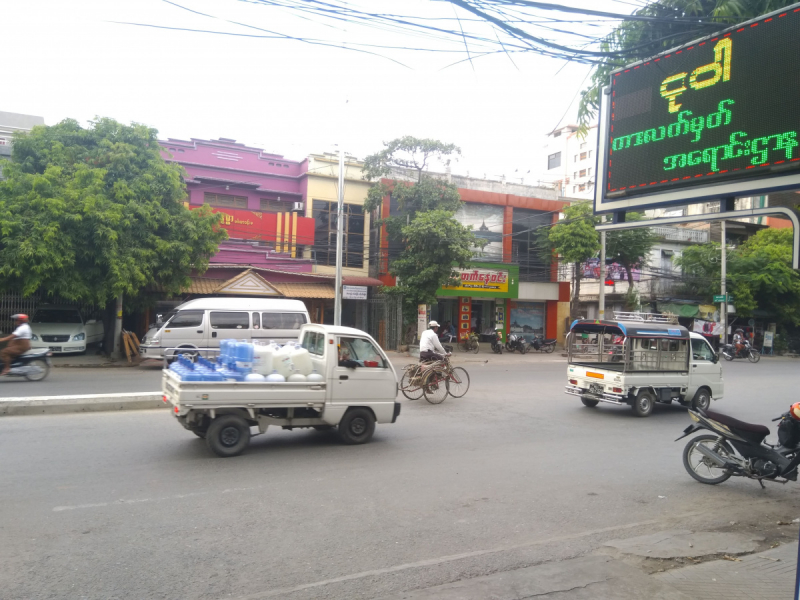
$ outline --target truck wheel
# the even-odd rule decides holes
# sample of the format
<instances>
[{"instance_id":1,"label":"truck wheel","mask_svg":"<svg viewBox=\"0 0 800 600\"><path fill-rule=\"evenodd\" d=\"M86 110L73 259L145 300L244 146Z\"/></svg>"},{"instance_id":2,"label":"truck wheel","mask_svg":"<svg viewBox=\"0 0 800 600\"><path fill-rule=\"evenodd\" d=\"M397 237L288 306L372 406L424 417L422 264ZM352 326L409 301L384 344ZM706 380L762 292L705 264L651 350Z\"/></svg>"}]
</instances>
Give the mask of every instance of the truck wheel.
<instances>
[{"instance_id":1,"label":"truck wheel","mask_svg":"<svg viewBox=\"0 0 800 600\"><path fill-rule=\"evenodd\" d=\"M362 444L370 440L375 430L375 419L371 411L363 408L357 408L348 411L338 425L338 432L342 441L347 444Z\"/></svg>"},{"instance_id":2,"label":"truck wheel","mask_svg":"<svg viewBox=\"0 0 800 600\"><path fill-rule=\"evenodd\" d=\"M581 396L581 400L584 405L591 408L596 407L599 403L599 401L582 397Z\"/></svg>"},{"instance_id":3,"label":"truck wheel","mask_svg":"<svg viewBox=\"0 0 800 600\"><path fill-rule=\"evenodd\" d=\"M633 404L633 409L636 415L640 417L647 417L652 413L655 403L655 399L652 393L645 390L641 390L636 397Z\"/></svg>"},{"instance_id":4,"label":"truck wheel","mask_svg":"<svg viewBox=\"0 0 800 600\"><path fill-rule=\"evenodd\" d=\"M702 388L697 391L691 404L693 409L700 409L704 411L710 407L711 399L710 395L707 389Z\"/></svg>"},{"instance_id":5,"label":"truck wheel","mask_svg":"<svg viewBox=\"0 0 800 600\"><path fill-rule=\"evenodd\" d=\"M249 445L250 435L250 426L243 418L236 415L223 415L213 421L206 432L206 441L210 449L220 457L231 457L239 454Z\"/></svg>"}]
</instances>

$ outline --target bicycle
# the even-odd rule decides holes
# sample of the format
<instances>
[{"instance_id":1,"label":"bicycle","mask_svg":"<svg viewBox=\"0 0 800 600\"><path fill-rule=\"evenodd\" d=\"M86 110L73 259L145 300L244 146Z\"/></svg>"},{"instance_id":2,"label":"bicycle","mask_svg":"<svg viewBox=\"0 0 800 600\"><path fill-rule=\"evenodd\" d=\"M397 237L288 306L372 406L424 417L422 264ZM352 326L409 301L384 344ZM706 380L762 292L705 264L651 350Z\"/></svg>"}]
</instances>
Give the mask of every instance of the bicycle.
<instances>
[{"instance_id":1,"label":"bicycle","mask_svg":"<svg viewBox=\"0 0 800 600\"><path fill-rule=\"evenodd\" d=\"M410 400L415 400L423 396L430 404L438 404L444 401L448 394L456 398L463 397L469 389L470 381L467 371L461 367L453 367L446 356L443 360L427 363L414 364L406 366L399 387L403 394Z\"/></svg>"},{"instance_id":2,"label":"bicycle","mask_svg":"<svg viewBox=\"0 0 800 600\"><path fill-rule=\"evenodd\" d=\"M459 341L459 349L464 352L468 352L479 353L479 338L475 333L471 333Z\"/></svg>"}]
</instances>

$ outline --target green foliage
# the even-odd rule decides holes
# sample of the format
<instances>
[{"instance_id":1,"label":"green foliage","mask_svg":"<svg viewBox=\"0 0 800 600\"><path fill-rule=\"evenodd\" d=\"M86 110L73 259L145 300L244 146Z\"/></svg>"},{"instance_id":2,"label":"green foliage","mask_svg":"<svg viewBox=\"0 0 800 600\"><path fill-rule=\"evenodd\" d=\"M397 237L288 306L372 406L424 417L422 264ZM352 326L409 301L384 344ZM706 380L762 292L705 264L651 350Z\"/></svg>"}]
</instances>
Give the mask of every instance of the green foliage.
<instances>
[{"instance_id":1,"label":"green foliage","mask_svg":"<svg viewBox=\"0 0 800 600\"><path fill-rule=\"evenodd\" d=\"M550 229L549 239L554 249L566 262L575 263L582 263L598 254L600 247L599 234L594 228L598 220L594 215L591 203L584 202L570 205L564 209L564 220L557 223Z\"/></svg>"},{"instance_id":2,"label":"green foliage","mask_svg":"<svg viewBox=\"0 0 800 600\"><path fill-rule=\"evenodd\" d=\"M101 306L118 295L135 296L148 286L158 286L173 294L188 284L191 270L205 271L211 256L228 234L218 226L218 218L207 207L191 211L182 204L186 196L181 167L165 162L160 155L155 130L142 125L125 125L103 117L84 129L75 120L66 120L52 127L41 126L15 138L12 160L4 165L4 180L0 184L0 290L20 290L25 296L41 290L72 300L79 300Z\"/></svg>"},{"instance_id":3,"label":"green foliage","mask_svg":"<svg viewBox=\"0 0 800 600\"><path fill-rule=\"evenodd\" d=\"M454 279L453 265L463 268L468 267L474 247L482 247L482 243L469 228L458 223L453 217L461 202L457 186L430 176L425 172L431 163L448 163L451 156L461 153L457 146L429 139L421 139L407 136L385 143L383 150L366 158L364 162L364 178L369 180L390 179L388 184L379 181L370 189L364 210L371 211L380 207L385 196L391 194L400 208L400 213L379 221L385 224L390 241L403 246L403 252L389 264L389 272L400 279L396 288L383 288L386 293L404 295L404 316L409 321L415 320L417 304L434 302L436 290ZM400 180L393 178L398 169L406 170Z\"/></svg>"},{"instance_id":4,"label":"green foliage","mask_svg":"<svg viewBox=\"0 0 800 600\"><path fill-rule=\"evenodd\" d=\"M791 268L792 246L792 231L788 229L764 229L755 234L737 249L728 252L727 269L727 288L733 296L738 316L747 317L756 309L764 310L774 315L777 322L786 325L800 325L800 275ZM720 282L721 272L719 243L699 246L689 246L675 262L683 271L686 291L710 303L713 295L720 293Z\"/></svg>"},{"instance_id":5,"label":"green foliage","mask_svg":"<svg viewBox=\"0 0 800 600\"><path fill-rule=\"evenodd\" d=\"M646 264L651 250L658 238L649 227L640 227L606 233L606 258L613 260L625 268L628 278L629 292L634 289L634 283L632 279L632 269L641 267ZM640 213L631 212L626 214L626 221L640 221L644 216Z\"/></svg>"},{"instance_id":6,"label":"green foliage","mask_svg":"<svg viewBox=\"0 0 800 600\"><path fill-rule=\"evenodd\" d=\"M589 125L595 120L599 106L600 90L609 83L609 74L613 70L641 59L647 58L711 32L714 30L688 21L694 18L714 21L719 24L719 29L771 12L792 4L796 0L657 0L637 10L633 14L662 18L663 22L628 21L620 24L604 39L601 47L602 51L619 53L619 58L610 58L596 67L592 75L590 86L581 92L578 115L581 128L580 133L585 136ZM684 19L684 23L677 23L672 19Z\"/></svg>"}]
</instances>

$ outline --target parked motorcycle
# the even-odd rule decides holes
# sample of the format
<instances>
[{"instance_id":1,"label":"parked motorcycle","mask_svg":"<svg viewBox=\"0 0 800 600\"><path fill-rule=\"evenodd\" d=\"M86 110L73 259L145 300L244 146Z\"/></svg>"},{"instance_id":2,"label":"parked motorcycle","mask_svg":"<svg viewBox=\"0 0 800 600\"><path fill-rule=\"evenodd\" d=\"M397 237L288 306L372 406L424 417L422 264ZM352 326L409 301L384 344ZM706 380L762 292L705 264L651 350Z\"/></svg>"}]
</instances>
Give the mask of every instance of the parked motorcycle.
<instances>
[{"instance_id":1,"label":"parked motorcycle","mask_svg":"<svg viewBox=\"0 0 800 600\"><path fill-rule=\"evenodd\" d=\"M510 352L518 351L523 355L527 353L529 345L523 336L513 333L508 335L507 341L505 345L506 349Z\"/></svg>"},{"instance_id":2,"label":"parked motorcycle","mask_svg":"<svg viewBox=\"0 0 800 600\"><path fill-rule=\"evenodd\" d=\"M550 353L554 352L557 339L544 339L538 336L533 339L531 346L533 349L541 352Z\"/></svg>"},{"instance_id":3,"label":"parked motorcycle","mask_svg":"<svg viewBox=\"0 0 800 600\"><path fill-rule=\"evenodd\" d=\"M770 432L766 426L744 422L714 411L698 409L687 411L693 422L676 441L705 428L712 433L700 435L689 441L683 452L683 464L690 476L699 482L712 485L721 483L733 476L755 479L764 487L763 480L784 483L797 480L797 470L800 463L800 403L794 403L789 411L772 421L780 421L778 428L779 445L773 446L763 441Z\"/></svg>"},{"instance_id":4,"label":"parked motorcycle","mask_svg":"<svg viewBox=\"0 0 800 600\"><path fill-rule=\"evenodd\" d=\"M495 334L491 342L491 348L493 352L498 354L502 354L503 348L502 337L502 333L499 329L495 331Z\"/></svg>"},{"instance_id":5,"label":"parked motorcycle","mask_svg":"<svg viewBox=\"0 0 800 600\"><path fill-rule=\"evenodd\" d=\"M12 362L8 376L24 377L30 381L40 381L46 378L49 372L51 365L49 349L45 349L31 350L15 358Z\"/></svg>"},{"instance_id":6,"label":"parked motorcycle","mask_svg":"<svg viewBox=\"0 0 800 600\"><path fill-rule=\"evenodd\" d=\"M753 363L757 363L760 359L760 352L751 346L749 342L745 341L744 346L738 353L734 344L723 344L720 349L722 356L728 361L732 361L736 358L746 358Z\"/></svg>"}]
</instances>

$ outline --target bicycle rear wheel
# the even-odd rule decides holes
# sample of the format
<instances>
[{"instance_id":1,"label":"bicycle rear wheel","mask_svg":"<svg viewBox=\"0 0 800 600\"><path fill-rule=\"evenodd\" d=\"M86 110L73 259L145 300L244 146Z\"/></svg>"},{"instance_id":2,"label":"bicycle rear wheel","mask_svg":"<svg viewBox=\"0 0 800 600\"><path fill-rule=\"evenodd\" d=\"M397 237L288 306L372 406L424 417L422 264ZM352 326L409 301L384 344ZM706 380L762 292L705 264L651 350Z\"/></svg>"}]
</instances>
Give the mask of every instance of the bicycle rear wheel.
<instances>
[{"instance_id":1,"label":"bicycle rear wheel","mask_svg":"<svg viewBox=\"0 0 800 600\"><path fill-rule=\"evenodd\" d=\"M425 399L432 404L440 404L445 400L448 394L448 381L442 377L442 374L431 372L426 378L422 387Z\"/></svg>"},{"instance_id":2,"label":"bicycle rear wheel","mask_svg":"<svg viewBox=\"0 0 800 600\"><path fill-rule=\"evenodd\" d=\"M476 340L472 342L473 346L472 345L471 351L476 354L479 352L480 346L478 341Z\"/></svg>"},{"instance_id":3,"label":"bicycle rear wheel","mask_svg":"<svg viewBox=\"0 0 800 600\"><path fill-rule=\"evenodd\" d=\"M418 369L407 369L403 375L400 382L400 389L404 396L410 400L416 400L422 397L423 391L419 379L420 375L416 375Z\"/></svg>"},{"instance_id":4,"label":"bicycle rear wheel","mask_svg":"<svg viewBox=\"0 0 800 600\"><path fill-rule=\"evenodd\" d=\"M447 378L448 390L453 397L458 398L463 397L468 391L470 384L470 379L466 369L459 367L454 367Z\"/></svg>"}]
</instances>

